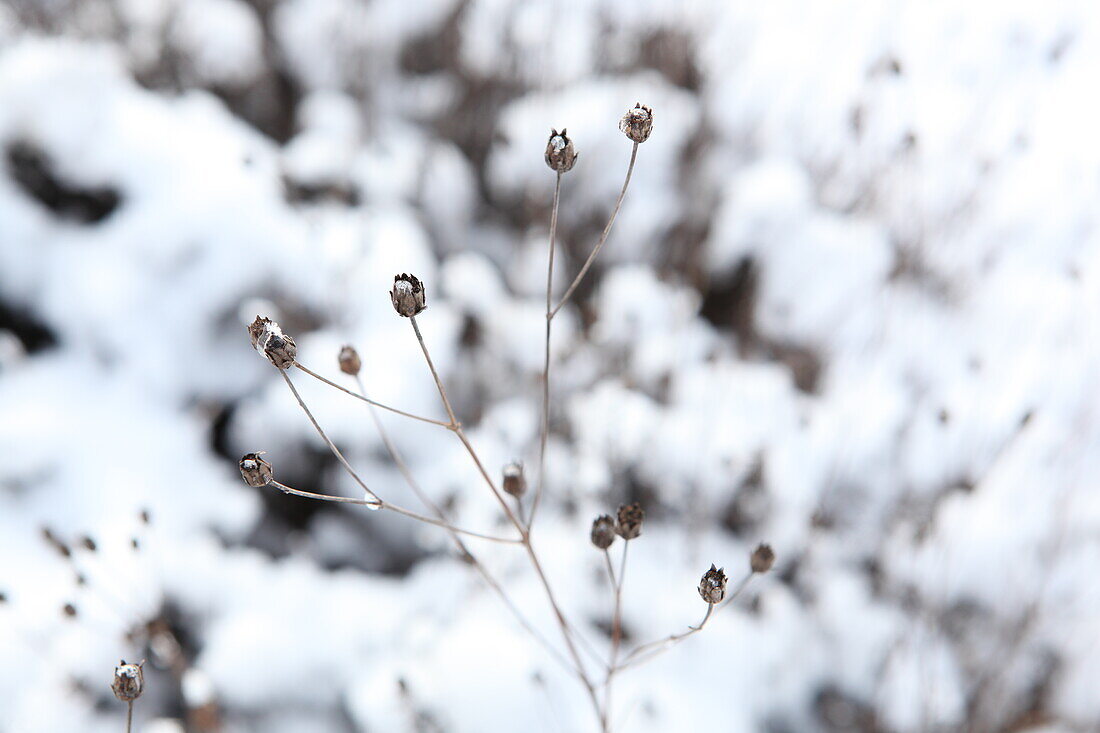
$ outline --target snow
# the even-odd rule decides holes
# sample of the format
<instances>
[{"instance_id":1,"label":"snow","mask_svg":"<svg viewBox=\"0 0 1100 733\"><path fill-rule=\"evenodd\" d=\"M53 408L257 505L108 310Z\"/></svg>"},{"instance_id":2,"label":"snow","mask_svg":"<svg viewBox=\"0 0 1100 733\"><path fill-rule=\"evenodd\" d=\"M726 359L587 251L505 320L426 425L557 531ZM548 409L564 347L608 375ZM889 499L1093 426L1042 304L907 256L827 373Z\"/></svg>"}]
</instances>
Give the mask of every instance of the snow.
<instances>
[{"instance_id":1,"label":"snow","mask_svg":"<svg viewBox=\"0 0 1100 733\"><path fill-rule=\"evenodd\" d=\"M740 3L293 0L270 7L240 0L101 0L0 8L0 553L0 731L119 731L125 711L108 689L118 660L149 659L135 715L142 731L191 730L186 715L215 709L225 731L595 731L585 690L516 620L441 531L392 514L299 499L240 481L239 456L264 450L279 479L301 490L360 497L269 362L249 354L247 326L260 313L296 341L300 363L352 390L335 357L346 342L358 348L370 397L434 421L447 418L409 322L394 313L388 293L404 271L425 282L428 309L416 319L467 435L495 483L514 460L537 485L548 228L554 176L542 159L550 130L566 128L581 157L563 179L553 289L559 298L597 240L621 188L633 145L616 126L639 101L655 111L614 230L587 280L554 320L546 493L532 541L582 645L607 653L611 597L602 556L587 541L592 519L631 499L646 505L646 528L631 544L623 594L627 646L686 630L706 613L696 587L713 562L738 582L758 541L776 548L777 566L684 643L615 679L610 713L615 731L1019 730L1064 733L1100 726L1096 565L1100 560L1100 458L1097 213L1100 106L1094 102L1100 15L1090 3L980 5ZM464 448L446 428L376 412L424 492L463 528L504 537L511 530ZM385 500L428 514L389 457L365 405L293 369L287 375L369 486ZM565 653L542 587L519 548L467 541L541 635ZM65 559L42 538L45 529L73 549Z\"/></svg>"}]
</instances>

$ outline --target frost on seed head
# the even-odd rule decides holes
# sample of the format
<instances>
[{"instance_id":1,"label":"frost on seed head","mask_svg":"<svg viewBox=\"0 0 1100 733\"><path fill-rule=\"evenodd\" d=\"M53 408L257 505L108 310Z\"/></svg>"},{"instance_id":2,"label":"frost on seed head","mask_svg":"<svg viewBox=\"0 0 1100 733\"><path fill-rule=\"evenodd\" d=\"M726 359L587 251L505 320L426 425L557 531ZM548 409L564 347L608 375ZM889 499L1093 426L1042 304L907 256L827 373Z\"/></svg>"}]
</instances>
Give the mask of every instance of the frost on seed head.
<instances>
[{"instance_id":1,"label":"frost on seed head","mask_svg":"<svg viewBox=\"0 0 1100 733\"><path fill-rule=\"evenodd\" d=\"M279 324L268 318L257 316L248 329L253 347L262 355L269 359L273 365L280 369L284 370L295 364L296 354L296 345L293 338L283 333Z\"/></svg>"}]
</instances>

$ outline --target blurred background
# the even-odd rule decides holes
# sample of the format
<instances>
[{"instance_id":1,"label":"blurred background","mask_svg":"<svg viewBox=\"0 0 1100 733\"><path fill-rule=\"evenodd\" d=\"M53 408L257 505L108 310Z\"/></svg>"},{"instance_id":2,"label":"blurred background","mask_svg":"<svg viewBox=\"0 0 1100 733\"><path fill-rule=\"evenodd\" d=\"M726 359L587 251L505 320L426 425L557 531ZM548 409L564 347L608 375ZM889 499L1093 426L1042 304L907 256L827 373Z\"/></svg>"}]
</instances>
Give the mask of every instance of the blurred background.
<instances>
[{"instance_id":1,"label":"blurred background","mask_svg":"<svg viewBox=\"0 0 1100 733\"><path fill-rule=\"evenodd\" d=\"M655 121L607 249L555 324L548 492L535 540L563 605L593 648L607 650L611 601L601 554L587 541L592 517L637 499L649 515L625 573L624 632L628 646L684 630L706 611L695 586L712 561L739 580L755 543L770 541L779 561L700 634L615 682L615 731L1020 731L1050 733L1100 730L1100 486L1098 235L1100 11L1093 3L810 2L459 0L4 0L0 6L0 732L121 732L126 708L109 691L115 663L145 659L147 693L135 705L135 729L146 733L594 731L584 690L524 631L440 531L387 513L297 499L241 482L240 454L265 449L280 479L299 489L359 497L270 365L251 349L245 327L257 314L272 317L297 339L301 363L352 388L335 363L342 343L358 347L371 396L415 413L445 417L413 335L386 295L395 273L413 272L426 282L428 309L418 320L471 439L493 473L513 458L537 468L548 224L554 176L542 160L549 129L567 127L581 157L563 181L556 288L562 294L607 222L631 153L617 119L638 101L653 107ZM445 430L386 414L382 419L422 487L463 526L499 534L507 528L459 443ZM386 499L418 510L361 403L297 374L303 397L370 486ZM469 541L547 638L560 638L520 549Z\"/></svg>"}]
</instances>

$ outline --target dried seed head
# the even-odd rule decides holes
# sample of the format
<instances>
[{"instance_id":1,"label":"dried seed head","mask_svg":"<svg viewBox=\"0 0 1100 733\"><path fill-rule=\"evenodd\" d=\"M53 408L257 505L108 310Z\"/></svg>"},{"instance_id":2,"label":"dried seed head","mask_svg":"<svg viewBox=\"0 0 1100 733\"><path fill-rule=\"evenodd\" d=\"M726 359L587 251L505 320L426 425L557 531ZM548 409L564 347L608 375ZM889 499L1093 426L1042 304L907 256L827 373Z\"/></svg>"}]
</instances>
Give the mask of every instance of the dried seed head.
<instances>
[{"instance_id":1,"label":"dried seed head","mask_svg":"<svg viewBox=\"0 0 1100 733\"><path fill-rule=\"evenodd\" d=\"M240 459L239 466L242 476L248 485L254 487L260 487L265 486L273 480L273 470L271 465L261 457L265 453L261 452L246 454Z\"/></svg>"},{"instance_id":2,"label":"dried seed head","mask_svg":"<svg viewBox=\"0 0 1100 733\"><path fill-rule=\"evenodd\" d=\"M653 122L652 109L638 102L634 108L629 110L620 120L619 129L630 139L636 143L641 143L647 140L652 130Z\"/></svg>"},{"instance_id":3,"label":"dried seed head","mask_svg":"<svg viewBox=\"0 0 1100 733\"><path fill-rule=\"evenodd\" d=\"M262 318L258 316L248 328L253 347L262 355L268 358L277 368L285 370L295 363L296 355L296 345L293 338L284 334L279 324L266 317Z\"/></svg>"},{"instance_id":4,"label":"dried seed head","mask_svg":"<svg viewBox=\"0 0 1100 733\"><path fill-rule=\"evenodd\" d=\"M645 514L639 503L635 502L633 503L619 506L617 515L618 519L615 532L625 540L637 538L641 534L641 529Z\"/></svg>"},{"instance_id":5,"label":"dried seed head","mask_svg":"<svg viewBox=\"0 0 1100 733\"><path fill-rule=\"evenodd\" d=\"M703 600L710 604L716 604L722 601L725 596L727 581L727 577L721 568L716 568L713 563L710 568L701 578L698 588L699 593Z\"/></svg>"},{"instance_id":6,"label":"dried seed head","mask_svg":"<svg viewBox=\"0 0 1100 733\"><path fill-rule=\"evenodd\" d=\"M597 517L593 522L591 532L591 541L598 549L605 550L610 547L615 538L615 521L611 516L606 514Z\"/></svg>"},{"instance_id":7,"label":"dried seed head","mask_svg":"<svg viewBox=\"0 0 1100 733\"><path fill-rule=\"evenodd\" d=\"M401 274L394 277L394 285L391 291L391 300L397 313L404 317L413 317L425 310L426 306L425 292L422 283L414 276L407 274Z\"/></svg>"},{"instance_id":8,"label":"dried seed head","mask_svg":"<svg viewBox=\"0 0 1100 733\"><path fill-rule=\"evenodd\" d=\"M519 498L525 493L527 486L522 463L516 462L512 462L505 466L503 470L503 480L502 482L504 491L513 496Z\"/></svg>"},{"instance_id":9,"label":"dried seed head","mask_svg":"<svg viewBox=\"0 0 1100 733\"><path fill-rule=\"evenodd\" d=\"M120 663L115 669L114 678L111 684L111 688L117 698L123 702L131 702L142 696L144 685L143 670L144 660L138 664L129 664L120 659Z\"/></svg>"},{"instance_id":10,"label":"dried seed head","mask_svg":"<svg viewBox=\"0 0 1100 733\"><path fill-rule=\"evenodd\" d=\"M352 376L357 376L361 368L361 360L355 348L350 345L344 345L339 352L338 361L341 371Z\"/></svg>"},{"instance_id":11,"label":"dried seed head","mask_svg":"<svg viewBox=\"0 0 1100 733\"><path fill-rule=\"evenodd\" d=\"M757 546L750 555L750 568L753 573L767 573L772 567L775 560L775 555L770 545L762 543Z\"/></svg>"},{"instance_id":12,"label":"dried seed head","mask_svg":"<svg viewBox=\"0 0 1100 733\"><path fill-rule=\"evenodd\" d=\"M563 173L572 169L579 155L575 149L573 143L566 133L566 128L559 133L552 129L545 152L545 161L552 170Z\"/></svg>"}]
</instances>

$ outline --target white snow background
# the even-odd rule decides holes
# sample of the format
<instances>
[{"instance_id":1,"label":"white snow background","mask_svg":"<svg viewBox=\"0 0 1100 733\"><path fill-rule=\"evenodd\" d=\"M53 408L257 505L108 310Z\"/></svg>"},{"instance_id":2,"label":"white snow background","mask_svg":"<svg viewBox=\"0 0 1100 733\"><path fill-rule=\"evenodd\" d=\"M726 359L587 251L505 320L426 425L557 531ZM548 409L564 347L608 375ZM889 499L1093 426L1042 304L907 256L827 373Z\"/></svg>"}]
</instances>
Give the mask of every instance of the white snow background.
<instances>
[{"instance_id":1,"label":"white snow background","mask_svg":"<svg viewBox=\"0 0 1100 733\"><path fill-rule=\"evenodd\" d=\"M273 317L298 341L301 362L335 379L340 344L357 345L371 396L417 414L445 416L413 335L386 295L395 273L413 272L427 284L428 309L418 320L474 445L494 472L514 457L537 469L546 248L553 175L542 160L549 129L567 127L581 157L563 182L556 289L562 294L608 218L631 152L617 119L640 100L656 117L609 244L575 299L555 322L547 495L534 537L558 596L593 648L606 652L611 601L600 554L587 540L593 517L639 499L649 516L631 550L624 592L627 646L684 630L706 610L695 586L712 561L739 580L755 543L770 541L779 562L701 633L615 682L615 732L1100 731L1100 351L1095 333L1100 312L1100 7L1091 2L813 2L456 0L5 0L0 15L0 733L121 732L126 711L108 689L118 659L146 661L147 692L134 707L136 731L397 732L595 731L583 689L524 631L438 529L360 507L312 503L244 485L235 464L242 453L266 449L279 478L298 488L358 497L271 366L251 349L245 327L256 314ZM462 526L500 534L508 529L460 444L445 430L387 415L383 419L420 483ZM418 510L360 403L296 373L303 395L370 486L386 499ZM520 549L469 541L541 632L560 641L540 588ZM72 548L64 558L42 533Z\"/></svg>"}]
</instances>

